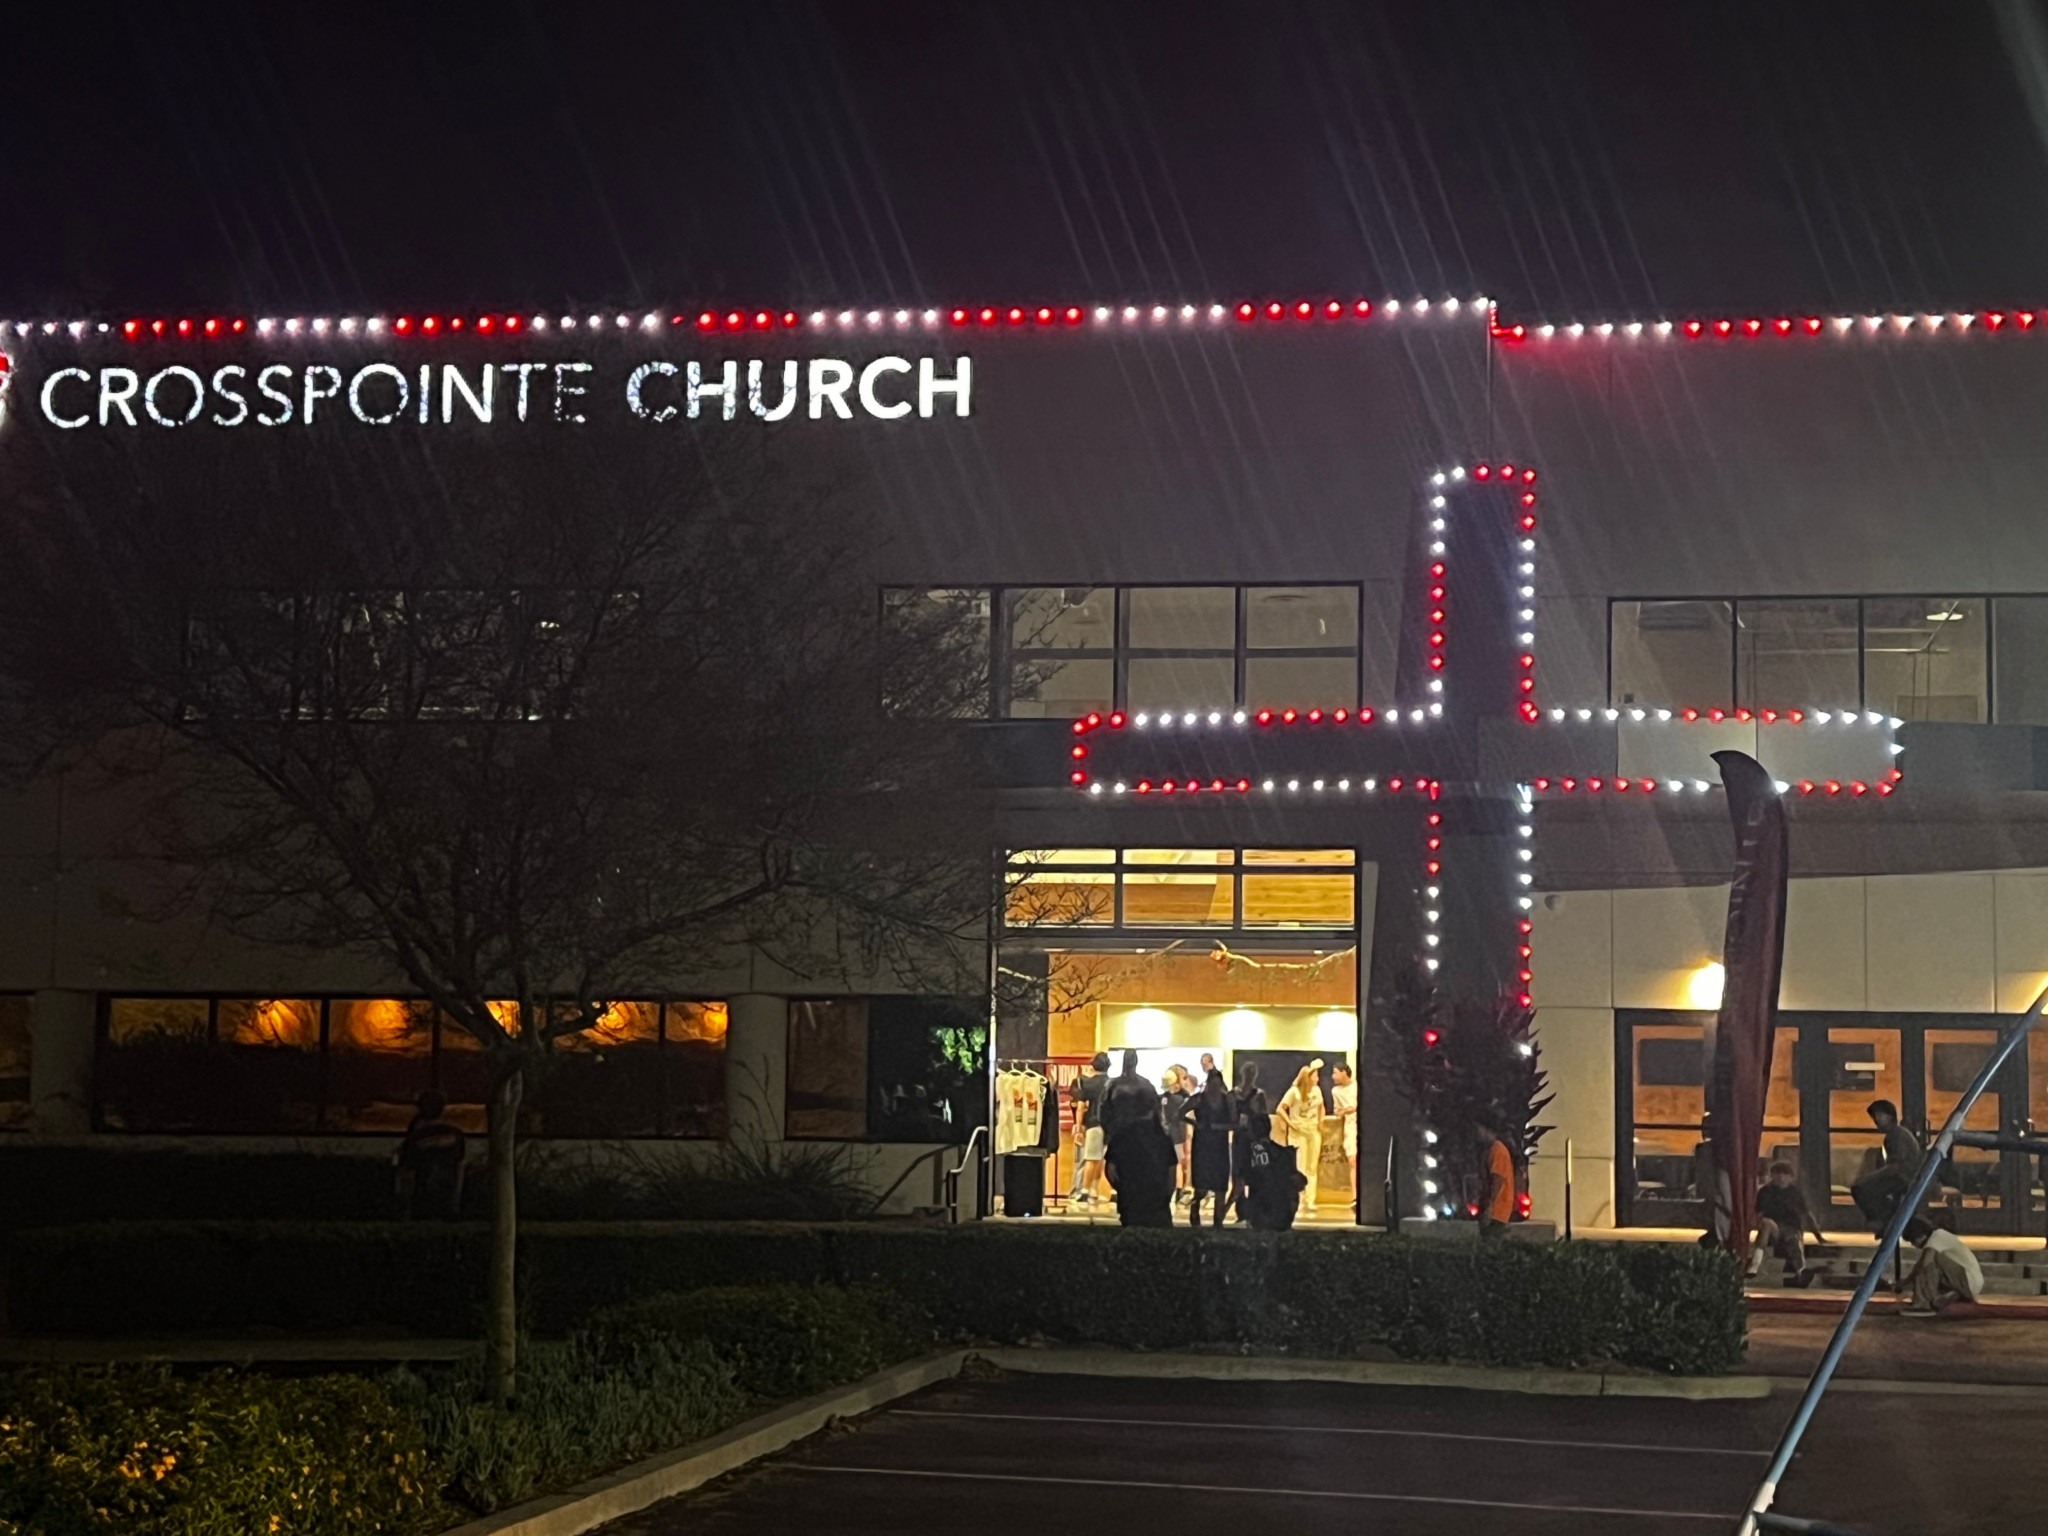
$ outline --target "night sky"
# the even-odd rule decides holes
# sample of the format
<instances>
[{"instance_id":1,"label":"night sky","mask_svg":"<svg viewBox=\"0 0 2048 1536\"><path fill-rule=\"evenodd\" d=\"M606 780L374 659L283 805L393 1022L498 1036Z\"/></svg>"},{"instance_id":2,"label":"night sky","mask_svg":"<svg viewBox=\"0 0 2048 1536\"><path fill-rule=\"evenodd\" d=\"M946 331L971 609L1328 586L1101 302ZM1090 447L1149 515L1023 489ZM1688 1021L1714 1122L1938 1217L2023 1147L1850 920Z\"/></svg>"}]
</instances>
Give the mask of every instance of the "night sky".
<instances>
[{"instance_id":1,"label":"night sky","mask_svg":"<svg viewBox=\"0 0 2048 1536\"><path fill-rule=\"evenodd\" d=\"M1558 320L1745 308L1929 309L2048 304L2048 22L2038 7L1958 0L1913 4L1516 1L1512 4L786 4L317 6L49 5L63 20L29 20L25 0L10 13L0 311L20 315L660 306L1495 294L1514 315Z\"/></svg>"}]
</instances>

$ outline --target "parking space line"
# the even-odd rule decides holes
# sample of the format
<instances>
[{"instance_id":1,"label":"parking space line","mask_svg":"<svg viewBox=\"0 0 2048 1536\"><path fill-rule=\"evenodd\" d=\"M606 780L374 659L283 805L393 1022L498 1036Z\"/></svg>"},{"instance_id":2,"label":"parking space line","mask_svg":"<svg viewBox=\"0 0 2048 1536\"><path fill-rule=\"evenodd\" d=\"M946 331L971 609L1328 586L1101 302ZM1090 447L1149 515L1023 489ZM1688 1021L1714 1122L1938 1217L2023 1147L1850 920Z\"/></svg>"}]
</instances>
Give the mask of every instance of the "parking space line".
<instances>
[{"instance_id":1,"label":"parking space line","mask_svg":"<svg viewBox=\"0 0 2048 1536\"><path fill-rule=\"evenodd\" d=\"M854 1466L803 1462L782 1463L783 1471L972 1482L1018 1483L1199 1494L1240 1494L1264 1498L1287 1497L1362 1502L1396 1503L1595 1516L1732 1521L1728 1512L1702 1512L1490 1500L1477 1498L1347 1490L1322 1490L1158 1482L1133 1479L1105 1479L1039 1474L1016 1474Z\"/></svg>"},{"instance_id":2,"label":"parking space line","mask_svg":"<svg viewBox=\"0 0 2048 1536\"><path fill-rule=\"evenodd\" d=\"M1538 1438L1408 1429L1222 1421L1176 1421L1167 1419L903 1409L889 1409L891 1415L928 1418L973 1419L1035 1423L1274 1432L1287 1434L1318 1433L1374 1437L1431 1439L1551 1448L1764 1458L1769 1450Z\"/></svg>"}]
</instances>

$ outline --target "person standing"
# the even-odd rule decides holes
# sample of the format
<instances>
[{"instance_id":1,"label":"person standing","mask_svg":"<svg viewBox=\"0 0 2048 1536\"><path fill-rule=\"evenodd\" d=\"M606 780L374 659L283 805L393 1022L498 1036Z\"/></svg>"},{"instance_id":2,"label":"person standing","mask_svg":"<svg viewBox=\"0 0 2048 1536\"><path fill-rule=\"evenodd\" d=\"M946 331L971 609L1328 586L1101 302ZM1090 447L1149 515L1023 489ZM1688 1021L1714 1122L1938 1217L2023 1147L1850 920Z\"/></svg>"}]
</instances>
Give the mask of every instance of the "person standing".
<instances>
[{"instance_id":1,"label":"person standing","mask_svg":"<svg viewBox=\"0 0 2048 1536\"><path fill-rule=\"evenodd\" d=\"M1187 1111L1199 1088L1185 1067L1173 1064L1166 1073L1166 1089L1162 1097L1162 1113L1169 1141L1174 1146L1176 1157L1176 1204L1190 1197L1190 1144Z\"/></svg>"},{"instance_id":2,"label":"person standing","mask_svg":"<svg viewBox=\"0 0 2048 1536\"><path fill-rule=\"evenodd\" d=\"M1200 1227L1204 1198L1214 1197L1213 1226L1221 1227L1232 1184L1231 1137L1237 1118L1237 1107L1219 1071L1211 1069L1202 1090L1185 1112L1193 1125L1190 1167L1193 1194L1190 1203L1190 1225Z\"/></svg>"},{"instance_id":3,"label":"person standing","mask_svg":"<svg viewBox=\"0 0 2048 1536\"><path fill-rule=\"evenodd\" d=\"M1296 1149L1296 1171L1304 1176L1299 1207L1300 1214L1311 1214L1316 1204L1318 1168L1322 1144L1322 1127L1325 1105L1319 1075L1323 1062L1318 1058L1302 1068L1278 1105L1278 1117L1285 1127L1287 1143Z\"/></svg>"},{"instance_id":4,"label":"person standing","mask_svg":"<svg viewBox=\"0 0 2048 1536\"><path fill-rule=\"evenodd\" d=\"M1921 1252L1911 1275L1912 1301L1900 1314L1906 1317L1926 1318L1938 1316L1958 1301L1975 1302L1982 1293L1984 1278L1979 1260L1955 1233L1934 1226L1924 1217L1916 1215L1907 1222L1902 1236Z\"/></svg>"},{"instance_id":5,"label":"person standing","mask_svg":"<svg viewBox=\"0 0 2048 1536\"><path fill-rule=\"evenodd\" d=\"M1479 1213L1479 1235L1482 1240L1506 1238L1513 1217L1515 1201L1515 1173L1512 1155L1502 1139L1493 1127L1482 1122L1476 1126L1476 1135L1482 1154L1484 1184Z\"/></svg>"},{"instance_id":6,"label":"person standing","mask_svg":"<svg viewBox=\"0 0 2048 1536\"><path fill-rule=\"evenodd\" d=\"M1257 1062L1246 1062L1240 1067L1238 1087L1233 1094L1234 1128L1232 1144L1232 1180L1230 1205L1236 1209L1239 1222L1247 1219L1251 1151L1256 1145L1267 1140L1270 1132L1270 1117L1266 1095L1258 1085L1259 1073Z\"/></svg>"},{"instance_id":7,"label":"person standing","mask_svg":"<svg viewBox=\"0 0 2048 1536\"><path fill-rule=\"evenodd\" d=\"M446 1102L444 1094L430 1087L416 1096L416 1110L393 1157L400 1204L403 1218L456 1219L460 1211L467 1140L462 1130L446 1118Z\"/></svg>"},{"instance_id":8,"label":"person standing","mask_svg":"<svg viewBox=\"0 0 2048 1536\"><path fill-rule=\"evenodd\" d=\"M1176 1157L1161 1118L1161 1098L1153 1084L1139 1074L1136 1050L1124 1050L1121 1073L1108 1084L1102 1103L1102 1128L1105 1139L1105 1167L1116 1193L1120 1222L1126 1226L1170 1226Z\"/></svg>"},{"instance_id":9,"label":"person standing","mask_svg":"<svg viewBox=\"0 0 2048 1536\"><path fill-rule=\"evenodd\" d=\"M1107 1073L1109 1058L1106 1052L1099 1052L1083 1068L1070 1090L1075 1145L1075 1171L1070 1203L1089 1204L1098 1196L1104 1156L1105 1140L1100 1121L1102 1100L1108 1084Z\"/></svg>"},{"instance_id":10,"label":"person standing","mask_svg":"<svg viewBox=\"0 0 2048 1536\"><path fill-rule=\"evenodd\" d=\"M1358 1107L1358 1090L1349 1064L1339 1062L1332 1067L1333 1084L1331 1095L1333 1113L1340 1118L1342 1144L1348 1170L1350 1203L1356 1208L1358 1193L1357 1111Z\"/></svg>"},{"instance_id":11,"label":"person standing","mask_svg":"<svg viewBox=\"0 0 2048 1536\"><path fill-rule=\"evenodd\" d=\"M1901 1201L1907 1196L1919 1171L1924 1154L1919 1139L1901 1123L1895 1103L1882 1098L1869 1104L1867 1113L1882 1136L1883 1161L1877 1169L1851 1186L1851 1196L1862 1215L1881 1234Z\"/></svg>"}]
</instances>

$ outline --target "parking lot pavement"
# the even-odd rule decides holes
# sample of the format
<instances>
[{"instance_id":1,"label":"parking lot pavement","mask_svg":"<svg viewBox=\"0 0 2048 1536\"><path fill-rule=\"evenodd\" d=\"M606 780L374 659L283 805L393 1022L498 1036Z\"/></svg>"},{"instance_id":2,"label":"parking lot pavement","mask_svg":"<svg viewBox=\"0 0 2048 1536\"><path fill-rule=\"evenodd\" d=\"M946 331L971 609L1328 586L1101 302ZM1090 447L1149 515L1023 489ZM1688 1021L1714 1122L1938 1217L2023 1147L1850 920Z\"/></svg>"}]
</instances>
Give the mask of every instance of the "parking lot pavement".
<instances>
[{"instance_id":1,"label":"parking lot pavement","mask_svg":"<svg viewBox=\"0 0 2048 1536\"><path fill-rule=\"evenodd\" d=\"M1369 1530L1441 1536L1481 1529L1504 1536L1580 1536L1589 1532L1719 1533L1731 1530L1790 1406L1790 1398L1731 1402L1549 1398L1477 1392L1331 1385L1020 1376L944 1383L707 1488L605 1528L608 1536L831 1536L930 1530L988 1536L1039 1536L1078 1525L1093 1536L1171 1529L1178 1536L1238 1536L1281 1519L1290 1536ZM1975 1398L1887 1398L1863 1395L1826 1406L1779 1502L1782 1510L1882 1536L2038 1528L2048 1491L2038 1447L2048 1424L2048 1406Z\"/></svg>"}]
</instances>

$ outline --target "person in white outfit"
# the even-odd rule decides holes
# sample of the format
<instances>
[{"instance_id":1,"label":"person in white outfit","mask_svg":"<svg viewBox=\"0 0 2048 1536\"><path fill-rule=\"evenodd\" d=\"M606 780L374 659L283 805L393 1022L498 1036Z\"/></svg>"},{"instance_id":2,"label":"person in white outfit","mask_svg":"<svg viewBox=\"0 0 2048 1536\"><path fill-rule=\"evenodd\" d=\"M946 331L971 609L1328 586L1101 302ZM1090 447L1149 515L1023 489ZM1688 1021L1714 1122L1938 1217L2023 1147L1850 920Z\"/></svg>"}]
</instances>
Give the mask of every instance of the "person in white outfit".
<instances>
[{"instance_id":1,"label":"person in white outfit","mask_svg":"<svg viewBox=\"0 0 2048 1536\"><path fill-rule=\"evenodd\" d=\"M1349 1190L1352 1203L1356 1205L1358 1168L1357 1129L1358 1090L1350 1067L1343 1062L1332 1066L1333 1082L1331 1097L1333 1113L1340 1118L1342 1141L1349 1172Z\"/></svg>"},{"instance_id":2,"label":"person in white outfit","mask_svg":"<svg viewBox=\"0 0 2048 1536\"><path fill-rule=\"evenodd\" d=\"M1324 1103L1318 1075L1323 1063L1319 1058L1302 1068L1277 1107L1277 1115L1286 1128L1287 1143L1296 1148L1296 1170L1305 1177L1298 1208L1302 1214L1312 1212L1316 1202L1317 1169L1320 1162Z\"/></svg>"}]
</instances>

